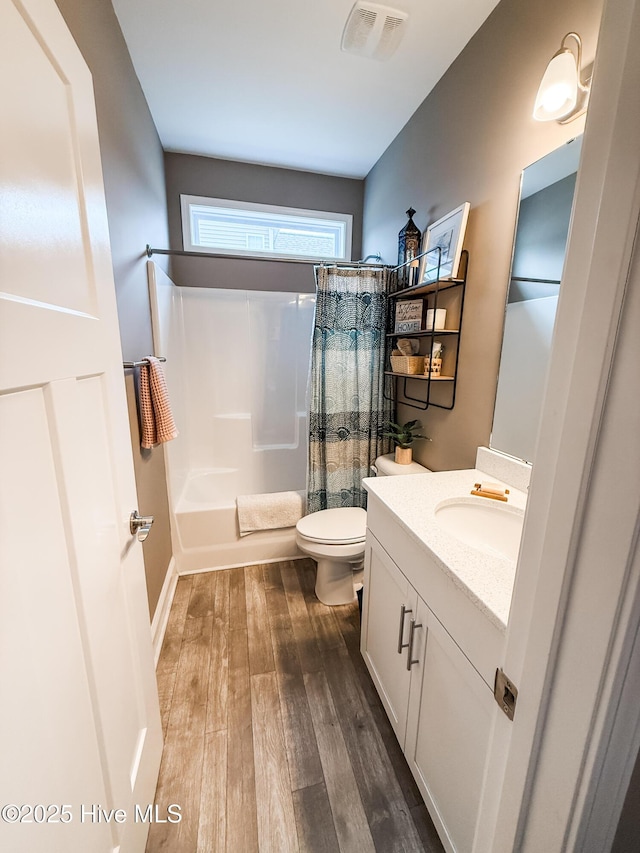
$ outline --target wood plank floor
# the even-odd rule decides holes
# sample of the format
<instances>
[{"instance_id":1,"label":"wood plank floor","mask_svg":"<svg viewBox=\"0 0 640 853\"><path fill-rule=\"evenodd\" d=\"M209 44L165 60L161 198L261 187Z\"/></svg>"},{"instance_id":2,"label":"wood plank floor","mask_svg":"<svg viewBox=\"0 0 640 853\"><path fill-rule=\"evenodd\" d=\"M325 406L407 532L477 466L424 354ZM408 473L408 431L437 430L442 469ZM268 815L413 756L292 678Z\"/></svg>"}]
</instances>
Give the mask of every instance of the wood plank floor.
<instances>
[{"instance_id":1,"label":"wood plank floor","mask_svg":"<svg viewBox=\"0 0 640 853\"><path fill-rule=\"evenodd\" d=\"M325 607L314 596L315 566L309 559L186 576L179 579L157 672L165 743L156 799L160 816L170 804L181 805L182 822L151 824L146 853L290 853L442 853L443 849L401 752L359 651L359 615L357 605Z\"/></svg>"}]
</instances>

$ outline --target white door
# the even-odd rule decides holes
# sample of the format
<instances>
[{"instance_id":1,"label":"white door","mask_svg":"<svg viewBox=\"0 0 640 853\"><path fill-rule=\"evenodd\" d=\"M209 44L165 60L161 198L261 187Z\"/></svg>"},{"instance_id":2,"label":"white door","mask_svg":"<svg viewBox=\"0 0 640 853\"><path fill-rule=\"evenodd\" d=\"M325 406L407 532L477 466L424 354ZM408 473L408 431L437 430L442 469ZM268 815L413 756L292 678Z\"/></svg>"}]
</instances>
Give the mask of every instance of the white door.
<instances>
[{"instance_id":1,"label":"white door","mask_svg":"<svg viewBox=\"0 0 640 853\"><path fill-rule=\"evenodd\" d=\"M143 850L147 825L135 819L134 804L152 803L161 751L160 726L140 544L128 532L128 516L135 507L135 493L91 76L53 0L0 0L0 66L3 85L0 97L0 667L0 729L2 736L0 771L0 850L30 853Z\"/></svg>"},{"instance_id":2,"label":"white door","mask_svg":"<svg viewBox=\"0 0 640 853\"><path fill-rule=\"evenodd\" d=\"M361 648L364 660L374 681L400 744L404 748L411 681L411 674L406 665L410 618L415 612L418 599L417 594L394 562L372 534L368 532L365 556L365 576Z\"/></svg>"}]
</instances>

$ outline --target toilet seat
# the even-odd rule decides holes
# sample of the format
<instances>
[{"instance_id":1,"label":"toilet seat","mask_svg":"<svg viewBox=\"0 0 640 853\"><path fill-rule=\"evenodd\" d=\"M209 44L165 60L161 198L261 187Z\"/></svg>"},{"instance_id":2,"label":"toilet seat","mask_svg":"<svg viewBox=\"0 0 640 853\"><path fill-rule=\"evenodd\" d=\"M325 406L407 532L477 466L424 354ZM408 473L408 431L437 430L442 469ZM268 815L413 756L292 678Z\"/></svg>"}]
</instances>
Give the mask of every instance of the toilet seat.
<instances>
[{"instance_id":1,"label":"toilet seat","mask_svg":"<svg viewBox=\"0 0 640 853\"><path fill-rule=\"evenodd\" d=\"M366 511L358 507L346 507L317 511L299 520L296 525L296 542L299 549L317 562L315 591L318 598L322 603L329 605L344 605L356 600L355 583L361 580L366 534Z\"/></svg>"},{"instance_id":2,"label":"toilet seat","mask_svg":"<svg viewBox=\"0 0 640 853\"><path fill-rule=\"evenodd\" d=\"M366 510L356 507L346 507L321 510L304 517L297 522L296 528L299 535L309 542L328 545L347 545L363 543L366 537Z\"/></svg>"}]
</instances>

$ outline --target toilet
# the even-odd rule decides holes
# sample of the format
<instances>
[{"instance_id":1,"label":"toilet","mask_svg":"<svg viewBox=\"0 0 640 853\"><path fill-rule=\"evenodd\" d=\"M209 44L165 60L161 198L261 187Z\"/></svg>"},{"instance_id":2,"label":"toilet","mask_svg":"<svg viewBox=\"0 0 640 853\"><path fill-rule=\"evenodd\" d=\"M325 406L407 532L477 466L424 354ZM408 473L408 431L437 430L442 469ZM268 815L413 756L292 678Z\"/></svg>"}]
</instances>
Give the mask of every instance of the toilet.
<instances>
[{"instance_id":1,"label":"toilet","mask_svg":"<svg viewBox=\"0 0 640 853\"><path fill-rule=\"evenodd\" d=\"M322 510L309 514L296 523L296 542L299 549L313 558L317 563L315 591L317 598L326 605L338 605L352 603L356 597L356 592L362 585L366 530L366 511L358 506ZM395 463L393 453L376 458L372 471L379 476L390 476L423 473L429 473L429 469L415 462L405 465Z\"/></svg>"}]
</instances>

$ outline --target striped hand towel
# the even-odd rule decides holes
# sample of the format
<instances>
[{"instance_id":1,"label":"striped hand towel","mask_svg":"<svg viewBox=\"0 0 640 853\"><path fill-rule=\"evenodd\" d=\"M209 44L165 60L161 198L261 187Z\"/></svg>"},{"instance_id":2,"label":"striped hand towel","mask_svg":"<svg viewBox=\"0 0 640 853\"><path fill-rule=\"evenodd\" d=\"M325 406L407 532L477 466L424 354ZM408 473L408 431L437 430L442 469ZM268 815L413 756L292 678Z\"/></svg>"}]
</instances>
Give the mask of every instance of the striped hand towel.
<instances>
[{"instance_id":1,"label":"striped hand towel","mask_svg":"<svg viewBox=\"0 0 640 853\"><path fill-rule=\"evenodd\" d=\"M155 444L168 441L177 437L178 433L173 417L163 369L158 359L152 356L146 356L145 363L140 367L139 380L139 393L141 428L142 433L140 445L144 448L152 448Z\"/></svg>"}]
</instances>

